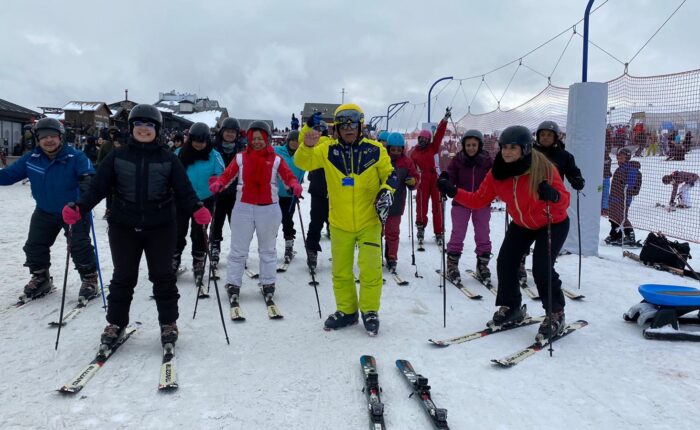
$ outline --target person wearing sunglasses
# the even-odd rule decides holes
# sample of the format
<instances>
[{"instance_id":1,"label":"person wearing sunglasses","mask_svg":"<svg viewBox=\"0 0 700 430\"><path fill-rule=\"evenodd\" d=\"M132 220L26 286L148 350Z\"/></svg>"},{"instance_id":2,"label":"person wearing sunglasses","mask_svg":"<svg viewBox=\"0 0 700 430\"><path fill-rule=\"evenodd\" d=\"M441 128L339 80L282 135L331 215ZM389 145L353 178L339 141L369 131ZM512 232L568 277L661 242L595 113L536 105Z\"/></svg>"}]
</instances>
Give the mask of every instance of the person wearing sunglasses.
<instances>
[{"instance_id":1,"label":"person wearing sunglasses","mask_svg":"<svg viewBox=\"0 0 700 430\"><path fill-rule=\"evenodd\" d=\"M69 235L61 217L61 210L66 203L77 199L81 192L86 190L95 171L90 161L84 153L66 144L63 139L65 133L63 125L57 120L52 118L41 118L32 129L38 145L7 168L0 170L0 185L10 185L25 179L29 180L33 197L37 203L29 223L29 230L27 240L23 248L26 258L24 265L29 268L31 279L26 285L20 301L35 299L49 293L52 289L50 249L62 229ZM97 295L97 278L95 255L90 240L90 224L88 219L73 225L70 243L70 253L82 281L78 299L86 302ZM7 205L12 204L6 200Z\"/></svg>"},{"instance_id":2,"label":"person wearing sunglasses","mask_svg":"<svg viewBox=\"0 0 700 430\"><path fill-rule=\"evenodd\" d=\"M333 283L337 311L329 316L324 325L325 330L337 329L358 323L358 311L362 312L363 323L369 335L377 335L379 328L378 314L382 289L381 240L382 224L386 221L392 202L392 195L396 186L396 179L391 161L386 151L379 142L363 137L364 113L357 104L347 103L339 106L334 113L334 127L336 138L324 137L318 132L307 127L302 128L301 144L293 157L298 168L309 171L323 167L327 184L330 208L329 217L330 224ZM360 286L359 298L356 288L353 271L355 246L360 248L358 259Z\"/></svg>"},{"instance_id":3,"label":"person wearing sunglasses","mask_svg":"<svg viewBox=\"0 0 700 430\"><path fill-rule=\"evenodd\" d=\"M427 215L429 202L432 201L433 229L438 247L441 248L444 238L442 220L440 196L436 185L437 181L436 156L439 152L447 126L448 120L451 116L451 111L448 107L444 117L440 122L434 136L427 130L423 130L419 133L417 146L412 151L410 155L420 174L420 183L416 195L416 222L419 247L422 247L428 220Z\"/></svg>"},{"instance_id":4,"label":"person wearing sunglasses","mask_svg":"<svg viewBox=\"0 0 700 430\"><path fill-rule=\"evenodd\" d=\"M196 224L207 225L211 220L211 213L198 199L183 166L175 155L164 145L157 144L157 138L162 125L162 115L155 106L140 103L132 109L128 118L130 135L127 144L110 152L102 162L87 192L83 194L75 205L70 204L63 207L63 220L70 225L74 224L91 211L108 193L113 192L112 210L108 220L109 226L108 235L114 269L108 296L107 324L101 336L101 343L108 347L113 346L123 334L129 322L129 312L134 290L138 281L141 256L145 253L149 274L148 278L153 284L153 294L156 304L161 332L161 342L175 344L178 337L178 303L179 295L176 283L176 276L172 269L172 258L176 245L176 207L192 212Z\"/></svg>"}]
</instances>

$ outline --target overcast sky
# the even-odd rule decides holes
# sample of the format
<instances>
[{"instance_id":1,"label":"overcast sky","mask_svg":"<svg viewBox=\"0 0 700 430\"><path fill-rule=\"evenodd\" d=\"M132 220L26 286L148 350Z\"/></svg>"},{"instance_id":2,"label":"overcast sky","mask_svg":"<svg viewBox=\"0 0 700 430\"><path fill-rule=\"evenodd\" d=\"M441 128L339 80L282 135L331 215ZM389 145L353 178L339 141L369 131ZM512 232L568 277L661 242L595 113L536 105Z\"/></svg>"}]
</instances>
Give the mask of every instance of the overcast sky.
<instances>
[{"instance_id":1,"label":"overcast sky","mask_svg":"<svg viewBox=\"0 0 700 430\"><path fill-rule=\"evenodd\" d=\"M123 99L127 87L131 101L155 103L159 93L174 89L216 99L235 117L273 119L277 127L287 126L292 112L298 113L305 102L340 103L342 87L347 93L344 100L361 104L367 116L386 114L387 104L403 101L424 103L431 83L442 76L461 78L480 74L518 58L582 18L586 0L398 1L333 0L288 2L278 1L193 0L99 1L6 0L2 2L2 43L0 49L0 98L34 109L38 106L62 106L70 100L115 102ZM610 0L591 16L591 40L626 63L683 0ZM700 0L689 0L629 66L629 74L640 76L679 72L700 67ZM501 108L513 107L544 89L547 79L523 67L519 69L501 103ZM552 84L565 87L581 79L581 37L575 35L552 76ZM572 34L568 33L523 59L523 63L548 77ZM440 95L434 109L441 110L453 99L455 118L464 113L481 80L463 81L464 95L455 82ZM591 46L589 81L606 81L622 74L624 66ZM501 97L518 63L485 77L496 96ZM490 92L480 91L471 109L473 113L493 110L497 105Z\"/></svg>"}]
</instances>

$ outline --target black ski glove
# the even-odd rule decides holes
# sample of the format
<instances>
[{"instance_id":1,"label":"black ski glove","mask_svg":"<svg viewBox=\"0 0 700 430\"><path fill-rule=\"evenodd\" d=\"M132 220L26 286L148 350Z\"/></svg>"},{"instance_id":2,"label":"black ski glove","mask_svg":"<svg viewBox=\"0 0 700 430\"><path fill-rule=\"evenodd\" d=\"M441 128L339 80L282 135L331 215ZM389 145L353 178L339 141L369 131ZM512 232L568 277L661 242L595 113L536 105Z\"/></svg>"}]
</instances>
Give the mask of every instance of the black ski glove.
<instances>
[{"instance_id":1,"label":"black ski glove","mask_svg":"<svg viewBox=\"0 0 700 430\"><path fill-rule=\"evenodd\" d=\"M559 201L560 197L560 193L555 189L545 180L539 184L538 189L539 199L546 202L550 202L555 203Z\"/></svg>"},{"instance_id":2,"label":"black ski glove","mask_svg":"<svg viewBox=\"0 0 700 430\"><path fill-rule=\"evenodd\" d=\"M574 190L579 191L583 189L585 185L585 181L583 177L579 176L574 178L573 178L569 181L571 185Z\"/></svg>"},{"instance_id":3,"label":"black ski glove","mask_svg":"<svg viewBox=\"0 0 700 430\"><path fill-rule=\"evenodd\" d=\"M375 209L380 220L383 225L388 217L390 209L393 203L393 196L391 192L387 189L383 187L378 193L375 200Z\"/></svg>"},{"instance_id":4,"label":"black ski glove","mask_svg":"<svg viewBox=\"0 0 700 430\"><path fill-rule=\"evenodd\" d=\"M445 120L449 120L447 119L451 118L451 107L447 107L446 110L444 117Z\"/></svg>"},{"instance_id":5,"label":"black ski glove","mask_svg":"<svg viewBox=\"0 0 700 430\"><path fill-rule=\"evenodd\" d=\"M449 178L449 174L446 172L442 172L439 177L437 184L439 190L443 194L451 198L455 197L457 193L457 187L450 182Z\"/></svg>"}]
</instances>

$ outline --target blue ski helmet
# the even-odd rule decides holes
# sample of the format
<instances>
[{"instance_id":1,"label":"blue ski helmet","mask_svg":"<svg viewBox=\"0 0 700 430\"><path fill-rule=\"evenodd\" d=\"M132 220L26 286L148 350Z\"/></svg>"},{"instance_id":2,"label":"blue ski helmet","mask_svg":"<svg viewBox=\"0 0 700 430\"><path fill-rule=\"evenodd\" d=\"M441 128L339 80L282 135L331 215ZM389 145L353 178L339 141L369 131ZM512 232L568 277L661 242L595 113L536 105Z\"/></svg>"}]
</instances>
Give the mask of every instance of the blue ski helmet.
<instances>
[{"instance_id":1,"label":"blue ski helmet","mask_svg":"<svg viewBox=\"0 0 700 430\"><path fill-rule=\"evenodd\" d=\"M405 141L403 135L399 133L395 132L391 133L390 133L387 139L387 147L391 146L404 147L405 145Z\"/></svg>"}]
</instances>

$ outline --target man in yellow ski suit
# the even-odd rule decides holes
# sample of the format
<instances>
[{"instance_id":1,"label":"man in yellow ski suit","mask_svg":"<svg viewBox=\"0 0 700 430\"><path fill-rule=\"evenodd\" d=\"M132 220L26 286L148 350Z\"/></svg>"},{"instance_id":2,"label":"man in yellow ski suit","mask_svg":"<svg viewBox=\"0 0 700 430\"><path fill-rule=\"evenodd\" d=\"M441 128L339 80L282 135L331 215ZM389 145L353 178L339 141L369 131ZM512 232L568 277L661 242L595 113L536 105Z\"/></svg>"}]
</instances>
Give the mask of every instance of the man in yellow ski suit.
<instances>
[{"instance_id":1,"label":"man in yellow ski suit","mask_svg":"<svg viewBox=\"0 0 700 430\"><path fill-rule=\"evenodd\" d=\"M381 246L380 242L382 225L378 213L388 200L390 204L395 185L394 170L386 150L379 142L363 137L364 114L359 106L349 103L337 107L334 116L334 138L323 136L305 124L300 133L300 145L294 156L294 162L299 168L309 171L323 167L328 187L333 283L337 311L328 317L323 328L327 330L338 329L358 322L358 307L362 314L364 325L370 335L377 335L379 323L378 316L382 286ZM356 289L353 272L355 245L359 247L358 259L360 286L359 299Z\"/></svg>"}]
</instances>

